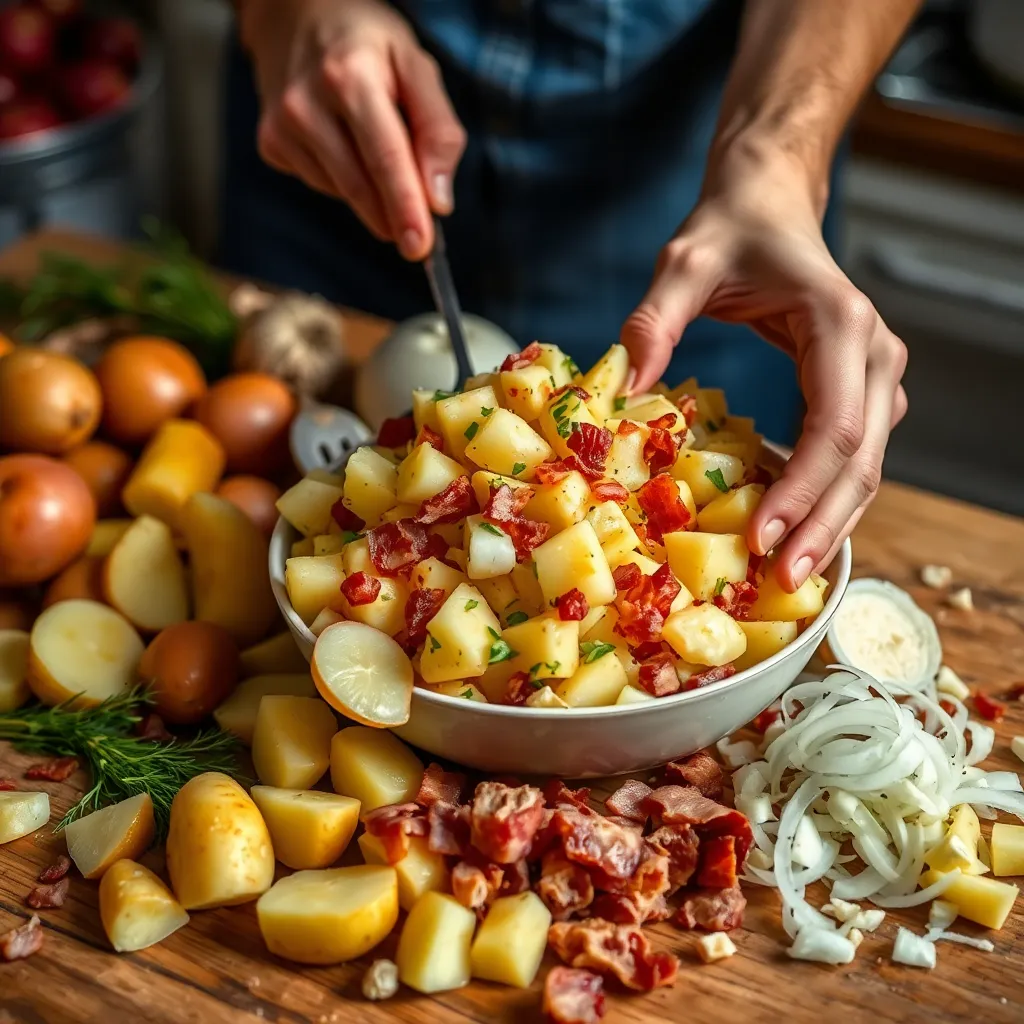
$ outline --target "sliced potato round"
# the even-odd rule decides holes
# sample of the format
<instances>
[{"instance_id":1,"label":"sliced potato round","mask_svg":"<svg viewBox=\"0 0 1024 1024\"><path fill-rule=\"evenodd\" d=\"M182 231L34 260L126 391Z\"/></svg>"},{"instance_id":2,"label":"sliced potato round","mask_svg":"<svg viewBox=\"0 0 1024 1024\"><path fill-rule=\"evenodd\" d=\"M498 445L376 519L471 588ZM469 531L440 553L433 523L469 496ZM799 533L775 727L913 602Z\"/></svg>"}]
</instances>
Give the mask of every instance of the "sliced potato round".
<instances>
[{"instance_id":1,"label":"sliced potato round","mask_svg":"<svg viewBox=\"0 0 1024 1024\"><path fill-rule=\"evenodd\" d=\"M414 682L412 664L400 645L390 637L376 629L361 623L346 621L328 626L317 639L311 664L313 681L324 700L342 714L365 725L388 728L408 722Z\"/></svg>"},{"instance_id":2,"label":"sliced potato round","mask_svg":"<svg viewBox=\"0 0 1024 1024\"><path fill-rule=\"evenodd\" d=\"M74 599L58 603L45 610L35 621L30 636L28 684L38 699L45 704L54 705L74 698L75 707L91 706L129 690L135 681L138 664L144 651L143 642L131 624L115 610L97 602L83 599Z\"/></svg>"},{"instance_id":3,"label":"sliced potato round","mask_svg":"<svg viewBox=\"0 0 1024 1024\"><path fill-rule=\"evenodd\" d=\"M112 864L125 858L134 859L142 855L153 841L155 828L153 805L149 793L142 793L115 804L102 808L71 823L64 829L69 855L84 878L93 879L103 876Z\"/></svg>"},{"instance_id":4,"label":"sliced potato round","mask_svg":"<svg viewBox=\"0 0 1024 1024\"><path fill-rule=\"evenodd\" d=\"M30 640L29 633L16 629L0 629L0 714L16 710L32 696L27 681Z\"/></svg>"},{"instance_id":5,"label":"sliced potato round","mask_svg":"<svg viewBox=\"0 0 1024 1024\"><path fill-rule=\"evenodd\" d=\"M141 950L158 943L188 922L190 917L177 901L167 886L149 869L129 859L121 859L112 864L104 874L99 885L99 910L104 929L115 951L126 952Z\"/></svg>"}]
</instances>

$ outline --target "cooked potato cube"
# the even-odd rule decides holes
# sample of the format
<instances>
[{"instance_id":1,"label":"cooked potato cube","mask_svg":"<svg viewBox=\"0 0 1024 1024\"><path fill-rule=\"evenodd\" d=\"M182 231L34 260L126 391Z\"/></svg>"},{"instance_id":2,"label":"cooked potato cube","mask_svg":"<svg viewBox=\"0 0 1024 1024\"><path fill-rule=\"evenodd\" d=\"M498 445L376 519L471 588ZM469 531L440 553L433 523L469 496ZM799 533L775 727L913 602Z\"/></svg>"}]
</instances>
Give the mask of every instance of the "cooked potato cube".
<instances>
[{"instance_id":1,"label":"cooked potato cube","mask_svg":"<svg viewBox=\"0 0 1024 1024\"><path fill-rule=\"evenodd\" d=\"M483 580L508 575L516 563L516 551L511 537L500 527L486 520L480 515L468 516L466 523L466 533L467 575L472 580Z\"/></svg>"},{"instance_id":2,"label":"cooked potato cube","mask_svg":"<svg viewBox=\"0 0 1024 1024\"><path fill-rule=\"evenodd\" d=\"M528 422L536 420L555 388L552 383L552 377L547 369L537 362L521 368L500 373L500 381L507 408Z\"/></svg>"},{"instance_id":3,"label":"cooked potato cube","mask_svg":"<svg viewBox=\"0 0 1024 1024\"><path fill-rule=\"evenodd\" d=\"M482 425L488 414L484 410L498 408L500 404L494 389L487 386L468 390L463 393L454 395L436 403L437 415L444 438L447 453L456 459L462 460L469 442Z\"/></svg>"},{"instance_id":4,"label":"cooked potato cube","mask_svg":"<svg viewBox=\"0 0 1024 1024\"><path fill-rule=\"evenodd\" d=\"M368 604L356 605L350 604L341 593L331 602L341 610L346 618L369 625L390 636L394 636L406 626L404 610L409 594L409 587L402 580L385 577L379 579L381 587L377 597Z\"/></svg>"},{"instance_id":5,"label":"cooked potato cube","mask_svg":"<svg viewBox=\"0 0 1024 1024\"><path fill-rule=\"evenodd\" d=\"M624 559L640 545L640 540L629 521L618 504L613 501L607 501L590 509L586 517L594 529L610 567L616 567L622 564Z\"/></svg>"},{"instance_id":6,"label":"cooked potato cube","mask_svg":"<svg viewBox=\"0 0 1024 1024\"><path fill-rule=\"evenodd\" d=\"M251 745L260 702L264 696L272 694L315 697L317 692L307 666L306 672L291 674L271 674L254 676L239 683L230 696L214 711L213 716L221 730L235 734L244 745ZM288 640L293 642L289 633Z\"/></svg>"},{"instance_id":7,"label":"cooked potato cube","mask_svg":"<svg viewBox=\"0 0 1024 1024\"><path fill-rule=\"evenodd\" d=\"M743 463L746 470L750 470L755 465L760 452L761 442L760 434L753 438L730 440L720 435L725 432L719 432L711 435L704 444L704 450L717 452L730 455L740 459Z\"/></svg>"},{"instance_id":8,"label":"cooked potato cube","mask_svg":"<svg viewBox=\"0 0 1024 1024\"><path fill-rule=\"evenodd\" d=\"M414 389L412 393L412 411L415 427L418 433L425 426L429 427L437 433L441 433L440 422L437 413L437 403L440 397L449 397L447 393L426 389Z\"/></svg>"},{"instance_id":9,"label":"cooked potato cube","mask_svg":"<svg viewBox=\"0 0 1024 1024\"><path fill-rule=\"evenodd\" d=\"M659 395L637 396L627 401L623 417L644 424L648 424L667 415L675 415L675 420L666 429L673 433L685 432L687 428L685 418L677 407L668 399Z\"/></svg>"},{"instance_id":10,"label":"cooked potato cube","mask_svg":"<svg viewBox=\"0 0 1024 1024\"><path fill-rule=\"evenodd\" d=\"M620 705L647 702L656 699L653 695L639 687L631 684L623 687L614 703Z\"/></svg>"},{"instance_id":11,"label":"cooked potato cube","mask_svg":"<svg viewBox=\"0 0 1024 1024\"><path fill-rule=\"evenodd\" d=\"M456 901L452 896L430 891L423 894L410 911L400 935L395 961L398 967L400 980L414 990L426 994L458 988L468 984L471 974L470 950L476 923L476 914Z\"/></svg>"},{"instance_id":12,"label":"cooked potato cube","mask_svg":"<svg viewBox=\"0 0 1024 1024\"><path fill-rule=\"evenodd\" d=\"M563 530L582 520L586 515L590 502L590 485L581 473L573 471L556 483L534 485L534 494L529 503L525 506L523 514L528 518L550 524L554 533Z\"/></svg>"},{"instance_id":13,"label":"cooked potato cube","mask_svg":"<svg viewBox=\"0 0 1024 1024\"><path fill-rule=\"evenodd\" d=\"M252 743L251 754L257 777L266 785L289 789L309 789L324 775L330 763L331 740L338 729L337 721L331 708L320 698L286 695L267 695L261 700L257 714Z\"/></svg>"},{"instance_id":14,"label":"cooked potato cube","mask_svg":"<svg viewBox=\"0 0 1024 1024\"><path fill-rule=\"evenodd\" d=\"M698 416L702 422L709 422L719 429L724 423L728 415L727 401L723 390L718 388L697 388L696 393Z\"/></svg>"},{"instance_id":15,"label":"cooked potato cube","mask_svg":"<svg viewBox=\"0 0 1024 1024\"><path fill-rule=\"evenodd\" d=\"M343 494L343 504L352 512L371 526L380 522L381 516L397 503L397 489L398 471L395 464L365 445L353 451L346 464Z\"/></svg>"},{"instance_id":16,"label":"cooked potato cube","mask_svg":"<svg viewBox=\"0 0 1024 1024\"><path fill-rule=\"evenodd\" d=\"M340 482L336 484L322 482L307 476L284 492L276 503L277 510L293 527L306 537L327 533L329 527L333 520L331 513L334 504L343 498L343 487Z\"/></svg>"},{"instance_id":17,"label":"cooked potato cube","mask_svg":"<svg viewBox=\"0 0 1024 1024\"><path fill-rule=\"evenodd\" d=\"M364 536L357 540L353 540L344 546L342 553L342 563L345 576L362 571L373 575L377 572L369 555L369 542Z\"/></svg>"},{"instance_id":18,"label":"cooked potato cube","mask_svg":"<svg viewBox=\"0 0 1024 1024\"><path fill-rule=\"evenodd\" d=\"M535 562L517 564L512 570L511 577L517 593L522 611L531 617L539 614L546 609L543 593L537 578Z\"/></svg>"},{"instance_id":19,"label":"cooked potato cube","mask_svg":"<svg viewBox=\"0 0 1024 1024\"><path fill-rule=\"evenodd\" d=\"M471 970L473 977L521 988L528 988L535 978L546 948L548 929L552 921L551 913L537 894L529 890L518 895L502 897L493 902L471 946Z\"/></svg>"},{"instance_id":20,"label":"cooked potato cube","mask_svg":"<svg viewBox=\"0 0 1024 1024\"><path fill-rule=\"evenodd\" d=\"M479 428L474 433L465 450L465 456L485 470L511 476L530 472L552 455L551 447L526 421L509 410L498 408L484 418Z\"/></svg>"},{"instance_id":21,"label":"cooked potato cube","mask_svg":"<svg viewBox=\"0 0 1024 1024\"><path fill-rule=\"evenodd\" d=\"M292 607L303 621L309 625L324 607L340 607L341 596L340 586L345 576L343 565L344 557L344 553L331 555L291 557L285 561L285 584Z\"/></svg>"},{"instance_id":22,"label":"cooked potato cube","mask_svg":"<svg viewBox=\"0 0 1024 1024\"><path fill-rule=\"evenodd\" d=\"M1024 875L1024 826L1001 823L995 823L992 828L990 843L990 854L992 873L997 876L1005 876Z\"/></svg>"},{"instance_id":23,"label":"cooked potato cube","mask_svg":"<svg viewBox=\"0 0 1024 1024\"><path fill-rule=\"evenodd\" d=\"M503 610L518 606L518 597L510 572L490 579L476 581L476 585L487 601L489 605L500 617Z\"/></svg>"},{"instance_id":24,"label":"cooked potato cube","mask_svg":"<svg viewBox=\"0 0 1024 1024\"><path fill-rule=\"evenodd\" d=\"M99 911L102 924L110 942L116 952L132 952L142 950L160 942L189 922L189 915L177 901L169 889L152 871L130 859L121 859L110 865L99 884Z\"/></svg>"},{"instance_id":25,"label":"cooked potato cube","mask_svg":"<svg viewBox=\"0 0 1024 1024\"><path fill-rule=\"evenodd\" d=\"M331 743L330 756L331 783L336 793L355 798L360 802L362 814L389 804L410 802L416 795L422 781L424 766L412 751L389 731L361 726L350 726L336 733Z\"/></svg>"},{"instance_id":26,"label":"cooked potato cube","mask_svg":"<svg viewBox=\"0 0 1024 1024\"><path fill-rule=\"evenodd\" d=\"M580 376L580 371L573 359L556 345L540 343L541 354L534 365L543 366L554 379L552 384L556 390L571 382Z\"/></svg>"},{"instance_id":27,"label":"cooked potato cube","mask_svg":"<svg viewBox=\"0 0 1024 1024\"><path fill-rule=\"evenodd\" d=\"M420 673L425 682L432 683L475 678L483 674L489 662L492 644L499 634L500 624L479 590L468 584L462 584L454 591L427 625L427 637L421 660Z\"/></svg>"},{"instance_id":28,"label":"cooked potato cube","mask_svg":"<svg viewBox=\"0 0 1024 1024\"><path fill-rule=\"evenodd\" d=\"M628 682L626 673L620 661L611 651L593 661L580 663L575 673L555 688L555 693L571 707L590 707L614 704Z\"/></svg>"},{"instance_id":29,"label":"cooked potato cube","mask_svg":"<svg viewBox=\"0 0 1024 1024\"><path fill-rule=\"evenodd\" d=\"M315 551L315 545L312 538L304 538L291 544L290 553L290 557L306 557L314 555Z\"/></svg>"},{"instance_id":30,"label":"cooked potato cube","mask_svg":"<svg viewBox=\"0 0 1024 1024\"><path fill-rule=\"evenodd\" d=\"M590 522L584 520L550 538L533 551L538 580L545 600L550 605L560 596L575 588L582 592L591 606L607 604L615 599L616 589L612 574L596 533Z\"/></svg>"},{"instance_id":31,"label":"cooked potato cube","mask_svg":"<svg viewBox=\"0 0 1024 1024\"><path fill-rule=\"evenodd\" d=\"M152 799L148 793L142 793L100 808L70 823L65 829L68 854L83 877L93 879L102 877L112 864L124 858L134 859L142 856L154 841L155 823Z\"/></svg>"},{"instance_id":32,"label":"cooked potato cube","mask_svg":"<svg viewBox=\"0 0 1024 1024\"><path fill-rule=\"evenodd\" d=\"M10 842L30 834L49 822L50 813L49 796L44 792L0 791L0 845Z\"/></svg>"},{"instance_id":33,"label":"cooked potato cube","mask_svg":"<svg viewBox=\"0 0 1024 1024\"><path fill-rule=\"evenodd\" d=\"M602 616L590 625L585 635L581 635L581 641L590 644L611 644L614 648L614 653L625 671L627 680L632 685L637 685L639 670L639 664L633 656L625 638L614 630L618 619L618 610L613 606L607 606Z\"/></svg>"},{"instance_id":34,"label":"cooked potato cube","mask_svg":"<svg viewBox=\"0 0 1024 1024\"><path fill-rule=\"evenodd\" d=\"M507 628L501 633L501 639L513 650L514 671L529 671L532 678L569 678L577 669L579 658L579 624L575 621L563 621L545 614Z\"/></svg>"},{"instance_id":35,"label":"cooked potato cube","mask_svg":"<svg viewBox=\"0 0 1024 1024\"><path fill-rule=\"evenodd\" d=\"M660 567L662 563L659 562L638 552L630 551L618 561L617 565L636 564L644 575L653 575Z\"/></svg>"},{"instance_id":36,"label":"cooked potato cube","mask_svg":"<svg viewBox=\"0 0 1024 1024\"><path fill-rule=\"evenodd\" d=\"M256 907L259 928L270 953L296 962L325 965L350 961L365 954L385 938L397 923L399 908L397 878L394 868L378 865L360 865L317 871L300 871L282 878L258 900Z\"/></svg>"},{"instance_id":37,"label":"cooked potato cube","mask_svg":"<svg viewBox=\"0 0 1024 1024\"><path fill-rule=\"evenodd\" d=\"M960 874L942 894L942 899L956 905L959 916L989 928L1000 929L1004 924L1017 897L1019 891L1017 886L980 875ZM922 874L918 884L922 888L926 888L940 879L942 873L930 869Z\"/></svg>"},{"instance_id":38,"label":"cooked potato cube","mask_svg":"<svg viewBox=\"0 0 1024 1024\"><path fill-rule=\"evenodd\" d=\"M445 683L433 684L424 684L422 688L442 695L480 702L487 703L488 699L484 692L471 682L463 681L450 681Z\"/></svg>"},{"instance_id":39,"label":"cooked potato cube","mask_svg":"<svg viewBox=\"0 0 1024 1024\"><path fill-rule=\"evenodd\" d=\"M566 442L576 428L574 424L589 423L596 426L600 425L591 413L582 399L574 391L568 390L552 396L537 418L544 436L559 458L567 458L573 454Z\"/></svg>"},{"instance_id":40,"label":"cooked potato cube","mask_svg":"<svg viewBox=\"0 0 1024 1024\"><path fill-rule=\"evenodd\" d=\"M675 532L664 535L664 544L670 566L674 574L695 597L706 601L721 591L722 582L740 582L746 579L749 554L744 538L738 535L692 532Z\"/></svg>"},{"instance_id":41,"label":"cooked potato cube","mask_svg":"<svg viewBox=\"0 0 1024 1024\"><path fill-rule=\"evenodd\" d=\"M408 851L405 856L393 865L397 873L399 906L408 912L425 892L434 891L443 892L449 888L449 872L444 855L430 851L426 837L414 836L409 839ZM365 832L356 840L367 864L388 864L384 846L380 839Z\"/></svg>"},{"instance_id":42,"label":"cooked potato cube","mask_svg":"<svg viewBox=\"0 0 1024 1024\"><path fill-rule=\"evenodd\" d=\"M359 822L360 805L357 799L333 793L255 785L250 794L265 822L270 834L276 859L290 868L297 869L325 868L334 863L346 849Z\"/></svg>"},{"instance_id":43,"label":"cooked potato cube","mask_svg":"<svg viewBox=\"0 0 1024 1024\"><path fill-rule=\"evenodd\" d=\"M501 486L506 485L516 491L521 488L529 487L532 492L532 486L524 483L515 477L503 475L483 470L478 470L472 474L471 481L475 497L481 509L485 508L492 492L498 490Z\"/></svg>"},{"instance_id":44,"label":"cooked potato cube","mask_svg":"<svg viewBox=\"0 0 1024 1024\"><path fill-rule=\"evenodd\" d=\"M583 377L579 385L592 396L586 405L600 423L612 416L616 397L624 390L629 370L629 354L622 344L614 344Z\"/></svg>"},{"instance_id":45,"label":"cooked potato cube","mask_svg":"<svg viewBox=\"0 0 1024 1024\"><path fill-rule=\"evenodd\" d=\"M416 589L440 589L449 594L462 584L468 582L464 574L436 558L431 557L420 562L412 572L412 583Z\"/></svg>"},{"instance_id":46,"label":"cooked potato cube","mask_svg":"<svg viewBox=\"0 0 1024 1024\"><path fill-rule=\"evenodd\" d=\"M309 630L314 636L318 636L329 626L346 619L341 613L329 608L324 608L309 625Z\"/></svg>"},{"instance_id":47,"label":"cooked potato cube","mask_svg":"<svg viewBox=\"0 0 1024 1024\"><path fill-rule=\"evenodd\" d=\"M396 496L399 502L418 506L425 500L441 492L460 476L465 475L462 465L445 455L426 442L413 447L409 455L398 465Z\"/></svg>"},{"instance_id":48,"label":"cooked potato cube","mask_svg":"<svg viewBox=\"0 0 1024 1024\"><path fill-rule=\"evenodd\" d=\"M794 593L790 594L783 590L775 575L773 564L766 567L766 577L758 589L758 596L748 613L748 618L753 621L777 620L782 621L798 621L805 618L813 618L821 611L824 605L821 593L811 579L806 580Z\"/></svg>"},{"instance_id":49,"label":"cooked potato cube","mask_svg":"<svg viewBox=\"0 0 1024 1024\"><path fill-rule=\"evenodd\" d=\"M764 493L764 485L750 484L714 497L697 515L698 529L704 532L719 534L734 534L745 536L750 519L758 506Z\"/></svg>"},{"instance_id":50,"label":"cooked potato cube","mask_svg":"<svg viewBox=\"0 0 1024 1024\"><path fill-rule=\"evenodd\" d=\"M689 607L671 614L665 622L662 635L680 657L688 661L710 666L724 665L741 656L746 648L746 636L738 623L725 612L710 604Z\"/></svg>"},{"instance_id":51,"label":"cooked potato cube","mask_svg":"<svg viewBox=\"0 0 1024 1024\"><path fill-rule=\"evenodd\" d=\"M741 671L763 661L772 656L796 639L798 631L796 622L761 621L757 622L739 621L738 624L747 638L746 650L734 660L736 670Z\"/></svg>"},{"instance_id":52,"label":"cooked potato cube","mask_svg":"<svg viewBox=\"0 0 1024 1024\"><path fill-rule=\"evenodd\" d=\"M330 533L317 536L313 538L313 556L340 554L342 552L347 542L344 536L340 534L332 534Z\"/></svg>"},{"instance_id":53,"label":"cooked potato cube","mask_svg":"<svg viewBox=\"0 0 1024 1024\"><path fill-rule=\"evenodd\" d=\"M643 456L644 448L651 432L645 425L639 425L639 429L626 433L618 433L618 420L608 420L605 426L613 432L612 443L606 460L604 473L605 477L621 484L632 492L637 490L650 479L650 468Z\"/></svg>"},{"instance_id":54,"label":"cooked potato cube","mask_svg":"<svg viewBox=\"0 0 1024 1024\"><path fill-rule=\"evenodd\" d=\"M683 449L670 471L673 477L684 482L689 486L696 504L700 507L708 504L724 492L718 485L720 481L727 490L742 479L744 472L743 461L733 456L710 451Z\"/></svg>"},{"instance_id":55,"label":"cooked potato cube","mask_svg":"<svg viewBox=\"0 0 1024 1024\"><path fill-rule=\"evenodd\" d=\"M508 683L512 675L518 670L516 659L509 659L490 665L482 676L473 681L489 703L505 703L508 690Z\"/></svg>"}]
</instances>

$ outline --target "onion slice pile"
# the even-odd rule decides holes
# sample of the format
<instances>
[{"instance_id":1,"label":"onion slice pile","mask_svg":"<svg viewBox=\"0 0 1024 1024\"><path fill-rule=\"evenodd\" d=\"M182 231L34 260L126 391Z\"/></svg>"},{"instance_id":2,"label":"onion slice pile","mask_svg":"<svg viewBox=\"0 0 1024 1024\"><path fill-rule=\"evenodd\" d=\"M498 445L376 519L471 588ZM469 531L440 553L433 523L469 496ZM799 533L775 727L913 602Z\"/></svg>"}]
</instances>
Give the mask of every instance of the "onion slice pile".
<instances>
[{"instance_id":1,"label":"onion slice pile","mask_svg":"<svg viewBox=\"0 0 1024 1024\"><path fill-rule=\"evenodd\" d=\"M751 819L756 846L745 870L744 880L778 888L783 902L783 926L794 941L791 956L834 963L852 962L856 946L847 936L849 928L816 910L805 900L806 887L819 880L830 886L833 900L867 900L884 909L921 905L940 896L960 872L951 871L926 889L917 890L926 851L942 838L952 808L968 802L983 816L993 817L998 809L1024 818L1024 793L1016 774L1004 772L987 773L975 766L991 751L994 735L989 727L968 720L967 708L957 699L944 698L953 708L951 715L927 694L878 681L858 669L832 665L825 679L798 683L783 696L780 720L769 730L762 760L743 765L733 775L736 807ZM848 840L855 854L841 852Z\"/></svg>"}]
</instances>

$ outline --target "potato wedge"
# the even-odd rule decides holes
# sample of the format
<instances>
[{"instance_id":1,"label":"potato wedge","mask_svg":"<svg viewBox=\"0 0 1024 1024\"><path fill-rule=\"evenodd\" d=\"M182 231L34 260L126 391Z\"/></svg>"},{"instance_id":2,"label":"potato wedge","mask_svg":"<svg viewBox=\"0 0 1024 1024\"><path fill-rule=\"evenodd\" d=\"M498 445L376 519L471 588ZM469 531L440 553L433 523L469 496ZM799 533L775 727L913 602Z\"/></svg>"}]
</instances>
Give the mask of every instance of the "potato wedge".
<instances>
[{"instance_id":1,"label":"potato wedge","mask_svg":"<svg viewBox=\"0 0 1024 1024\"><path fill-rule=\"evenodd\" d=\"M307 667L305 672L292 674L271 674L254 676L239 683L233 693L214 711L213 716L220 728L237 736L242 743L251 747L260 702L265 695L273 694L316 697L316 689Z\"/></svg>"},{"instance_id":2,"label":"potato wedge","mask_svg":"<svg viewBox=\"0 0 1024 1024\"><path fill-rule=\"evenodd\" d=\"M50 807L48 794L44 792L0 791L0 845L10 842L28 835L40 828L48 822L50 817Z\"/></svg>"},{"instance_id":3,"label":"potato wedge","mask_svg":"<svg viewBox=\"0 0 1024 1024\"><path fill-rule=\"evenodd\" d=\"M70 823L64 830L69 855L82 875L89 879L100 878L117 860L136 860L152 845L155 829L153 805L149 793L142 793L119 802L99 809Z\"/></svg>"},{"instance_id":4,"label":"potato wedge","mask_svg":"<svg viewBox=\"0 0 1024 1024\"><path fill-rule=\"evenodd\" d=\"M333 793L255 785L249 793L260 811L270 833L276 859L292 869L315 869L328 867L340 857L348 845L359 822L360 807L359 800Z\"/></svg>"},{"instance_id":5,"label":"potato wedge","mask_svg":"<svg viewBox=\"0 0 1024 1024\"><path fill-rule=\"evenodd\" d=\"M336 718L330 707L321 698L286 695L268 695L262 698L258 709L251 750L253 764L260 781L266 785L290 789L309 789L317 783L329 767L331 740L338 728Z\"/></svg>"},{"instance_id":6,"label":"potato wedge","mask_svg":"<svg viewBox=\"0 0 1024 1024\"><path fill-rule=\"evenodd\" d=\"M30 634L26 631L14 629L1 629L0 634L0 715L17 709L29 699L31 692L27 680L30 645Z\"/></svg>"},{"instance_id":7,"label":"potato wedge","mask_svg":"<svg viewBox=\"0 0 1024 1024\"><path fill-rule=\"evenodd\" d=\"M189 915L177 901L168 887L149 869L129 859L120 859L111 864L102 877L99 887L99 907L101 922L114 950L118 952L133 952L155 945L189 922Z\"/></svg>"}]
</instances>

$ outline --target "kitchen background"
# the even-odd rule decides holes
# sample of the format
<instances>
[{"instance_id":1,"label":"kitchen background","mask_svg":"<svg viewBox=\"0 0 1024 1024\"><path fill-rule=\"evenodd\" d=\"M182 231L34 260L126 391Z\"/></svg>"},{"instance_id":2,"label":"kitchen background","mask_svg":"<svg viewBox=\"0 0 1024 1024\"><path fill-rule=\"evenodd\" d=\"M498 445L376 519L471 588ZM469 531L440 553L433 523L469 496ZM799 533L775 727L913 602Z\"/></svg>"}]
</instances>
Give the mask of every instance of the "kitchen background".
<instances>
[{"instance_id":1,"label":"kitchen background","mask_svg":"<svg viewBox=\"0 0 1024 1024\"><path fill-rule=\"evenodd\" d=\"M886 461L886 476L1024 516L1024 228L1024 0L944 0L927 4L858 114L844 190L846 217L842 263L911 351L906 386L911 399L909 416L893 435ZM89 3L90 8L129 11L147 27L129 104L115 112L81 122L52 139L38 134L30 144L0 144L0 248L30 229L51 223L114 236L133 236L145 210L177 224L199 254L211 255L215 241L221 52L233 20L228 0L139 0L131 4ZM85 107L104 83L79 85ZM47 0L55 9L77 0ZM117 48L118 40L100 40L95 45ZM4 102L4 79L0 72L0 111Z\"/></svg>"}]
</instances>

